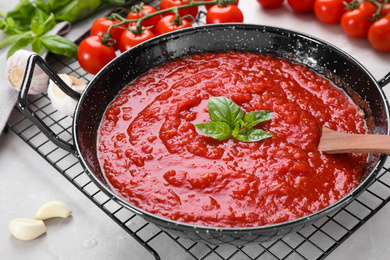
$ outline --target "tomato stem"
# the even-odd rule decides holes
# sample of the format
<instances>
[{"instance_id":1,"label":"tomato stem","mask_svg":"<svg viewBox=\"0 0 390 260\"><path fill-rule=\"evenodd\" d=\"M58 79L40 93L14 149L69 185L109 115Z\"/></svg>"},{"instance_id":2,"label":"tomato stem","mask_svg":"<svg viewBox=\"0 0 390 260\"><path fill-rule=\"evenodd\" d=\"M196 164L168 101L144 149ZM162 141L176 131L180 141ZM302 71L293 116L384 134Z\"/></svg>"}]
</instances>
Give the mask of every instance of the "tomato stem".
<instances>
[{"instance_id":1,"label":"tomato stem","mask_svg":"<svg viewBox=\"0 0 390 260\"><path fill-rule=\"evenodd\" d=\"M380 2L376 0L365 0L372 3L377 6L377 11L370 20L373 22L380 19L380 18L384 17L385 14L382 11L384 10L384 6L387 2L388 4L388 0L387 0Z\"/></svg>"},{"instance_id":2,"label":"tomato stem","mask_svg":"<svg viewBox=\"0 0 390 260\"><path fill-rule=\"evenodd\" d=\"M111 37L113 33L112 31L110 34L108 29L107 32L102 35L104 36L100 37L99 37L102 44L106 45L107 46L112 46L116 44L116 40L111 38Z\"/></svg>"},{"instance_id":3,"label":"tomato stem","mask_svg":"<svg viewBox=\"0 0 390 260\"><path fill-rule=\"evenodd\" d=\"M217 3L218 6L225 7L230 4L233 4L232 1L226 0L218 0Z\"/></svg>"},{"instance_id":4,"label":"tomato stem","mask_svg":"<svg viewBox=\"0 0 390 260\"><path fill-rule=\"evenodd\" d=\"M377 7L377 12L372 16L374 17L368 17L366 18L373 22L382 18L385 14L382 12L384 8L384 5L390 2L389 0L380 1L376 0L354 0L350 3L344 2L345 8L347 10L353 10L358 8L363 1L371 2L372 3Z\"/></svg>"}]
</instances>

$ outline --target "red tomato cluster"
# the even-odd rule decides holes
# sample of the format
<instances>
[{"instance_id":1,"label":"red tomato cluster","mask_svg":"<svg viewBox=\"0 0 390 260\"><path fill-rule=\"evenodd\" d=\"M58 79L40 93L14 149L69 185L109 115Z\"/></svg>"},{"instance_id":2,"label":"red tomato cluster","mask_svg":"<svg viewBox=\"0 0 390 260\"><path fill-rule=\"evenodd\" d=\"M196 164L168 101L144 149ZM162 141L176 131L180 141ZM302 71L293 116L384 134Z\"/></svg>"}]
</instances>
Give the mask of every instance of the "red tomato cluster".
<instances>
[{"instance_id":1,"label":"red tomato cluster","mask_svg":"<svg viewBox=\"0 0 390 260\"><path fill-rule=\"evenodd\" d=\"M79 46L77 56L80 66L88 73L95 74L116 56L116 51L124 52L138 44L159 35L180 29L193 26L191 22L198 16L199 7L194 7L178 9L178 17L172 12L163 12L162 14L155 15L143 21L139 27L136 23L126 24L123 19L111 19L104 17L97 19L93 24L90 31L91 35L82 41ZM235 4L221 5L205 5L207 10L206 19L206 23L210 24L217 23L243 22L244 18L241 10L237 7L239 0ZM152 6L144 4L133 7L127 15L125 20L138 20L146 15L158 12L158 10ZM159 9L163 10L174 7L179 7L185 5L190 4L190 0L161 0ZM124 25L116 25L121 22ZM205 1L214 1L212 0L202 0Z\"/></svg>"},{"instance_id":2,"label":"red tomato cluster","mask_svg":"<svg viewBox=\"0 0 390 260\"><path fill-rule=\"evenodd\" d=\"M355 38L367 38L373 48L379 51L386 52L390 52L390 4L388 1L372 0L300 0L287 0L289 6L295 11L301 13L314 13L318 20L326 24L340 24L346 35ZM262 7L267 8L272 8L280 6L283 4L284 0L257 0Z\"/></svg>"}]
</instances>

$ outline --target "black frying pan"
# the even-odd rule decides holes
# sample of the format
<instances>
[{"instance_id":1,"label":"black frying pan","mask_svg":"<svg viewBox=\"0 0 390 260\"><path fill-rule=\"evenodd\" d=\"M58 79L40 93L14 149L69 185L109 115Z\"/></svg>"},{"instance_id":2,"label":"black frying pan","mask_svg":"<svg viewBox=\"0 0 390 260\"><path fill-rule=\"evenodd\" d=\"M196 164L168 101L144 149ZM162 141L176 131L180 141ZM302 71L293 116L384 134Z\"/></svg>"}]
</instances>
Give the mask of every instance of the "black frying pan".
<instances>
[{"instance_id":1,"label":"black frying pan","mask_svg":"<svg viewBox=\"0 0 390 260\"><path fill-rule=\"evenodd\" d=\"M160 36L136 46L115 59L100 71L91 81L81 97L66 86L39 56L32 56L29 61L26 75L19 98L19 108L29 118L56 144L78 157L90 177L104 192L126 208L138 214L167 231L200 242L215 244L229 243L236 245L242 245L252 242L261 242L279 238L289 233L297 231L319 219L338 210L354 200L374 179L386 159L386 155L370 155L365 174L359 185L341 200L320 211L298 219L273 225L245 228L218 228L198 226L174 221L152 214L138 208L117 196L107 183L100 168L95 152L97 130L105 109L118 93L123 88L130 82L153 67L187 55L206 52L219 52L233 50L266 54L303 64L332 81L354 99L365 113L370 132L377 134L389 134L389 107L382 88L390 82L390 73L378 82L373 77L363 66L345 52L321 40L298 32L267 26L239 24L219 24L186 29ZM43 68L56 83L68 94L79 99L73 122L73 144L63 141L42 122L27 105L27 95L35 63Z\"/></svg>"}]
</instances>

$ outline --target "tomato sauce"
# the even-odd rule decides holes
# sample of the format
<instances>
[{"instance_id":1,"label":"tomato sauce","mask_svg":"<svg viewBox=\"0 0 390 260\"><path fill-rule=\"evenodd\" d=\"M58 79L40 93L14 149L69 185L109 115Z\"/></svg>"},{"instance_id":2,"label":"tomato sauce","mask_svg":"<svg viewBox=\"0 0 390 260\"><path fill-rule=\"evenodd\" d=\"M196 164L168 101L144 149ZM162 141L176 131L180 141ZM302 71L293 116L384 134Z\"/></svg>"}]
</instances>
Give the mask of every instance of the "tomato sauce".
<instances>
[{"instance_id":1,"label":"tomato sauce","mask_svg":"<svg viewBox=\"0 0 390 260\"><path fill-rule=\"evenodd\" d=\"M246 227L266 225L295 219L315 212L341 199L358 184L367 162L367 154L326 155L317 150L322 124L339 131L364 134L367 129L362 111L338 88L328 80L302 65L265 55L230 51L225 53L208 53L189 56L152 69L124 88L108 107L100 125L97 144L99 161L106 178L120 196L144 210L173 220L200 225L219 227ZM252 111L269 110L273 112L272 119L257 126L275 136L257 142L247 143L231 139L219 141L206 136L193 125L210 121L207 108L209 97L222 96L232 99L246 113Z\"/></svg>"}]
</instances>

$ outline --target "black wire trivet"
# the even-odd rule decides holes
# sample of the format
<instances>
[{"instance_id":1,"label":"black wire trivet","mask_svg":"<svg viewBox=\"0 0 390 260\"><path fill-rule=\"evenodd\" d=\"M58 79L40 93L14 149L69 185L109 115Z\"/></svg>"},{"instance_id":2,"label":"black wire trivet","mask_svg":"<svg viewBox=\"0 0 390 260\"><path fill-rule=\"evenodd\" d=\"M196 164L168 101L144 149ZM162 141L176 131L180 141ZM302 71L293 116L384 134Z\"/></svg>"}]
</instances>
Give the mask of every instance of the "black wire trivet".
<instances>
[{"instance_id":1,"label":"black wire trivet","mask_svg":"<svg viewBox=\"0 0 390 260\"><path fill-rule=\"evenodd\" d=\"M322 219L296 233L290 234L279 240L239 247L228 245L213 246L193 242L189 240L174 236L161 230L153 224L148 222L121 206L102 192L89 178L77 158L53 144L50 140L15 107L7 126L7 130L11 130L49 163L71 183L148 251L156 259L165 259L167 245L190 258L207 260L224 259L236 260L259 259L323 259L341 244L390 201L390 183L389 162L382 168L372 185L356 199L348 205L332 215ZM49 99L45 93L37 96L30 97L30 106L39 117L60 137L64 140L72 142L72 118L62 115L52 107ZM87 82L91 80L92 76L81 69L77 61L73 59L49 54L47 61L53 70L59 73L65 73L79 78Z\"/></svg>"}]
</instances>

